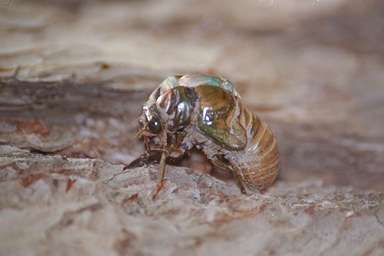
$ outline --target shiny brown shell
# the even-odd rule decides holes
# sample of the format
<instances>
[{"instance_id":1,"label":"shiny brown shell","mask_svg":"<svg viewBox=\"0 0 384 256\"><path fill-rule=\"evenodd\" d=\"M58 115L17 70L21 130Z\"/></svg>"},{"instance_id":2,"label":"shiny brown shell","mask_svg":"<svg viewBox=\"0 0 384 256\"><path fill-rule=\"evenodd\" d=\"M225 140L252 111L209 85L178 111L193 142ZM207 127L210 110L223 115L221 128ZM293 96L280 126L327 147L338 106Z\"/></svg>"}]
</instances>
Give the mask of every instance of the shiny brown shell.
<instances>
[{"instance_id":1,"label":"shiny brown shell","mask_svg":"<svg viewBox=\"0 0 384 256\"><path fill-rule=\"evenodd\" d=\"M141 118L143 127L141 133L148 134L144 136L147 151L157 148L170 155L175 151L182 154L191 148L196 147L202 150L215 166L233 173L242 191L245 192L245 188L254 191L263 191L275 181L279 171L279 156L276 139L268 126L243 105L240 97L231 82L220 77L205 75L185 75L183 76L172 76L163 81L160 85L151 95L143 107L143 114ZM153 124L161 124L161 130L154 132L147 129ZM163 144L156 146L152 137L158 137Z\"/></svg>"}]
</instances>

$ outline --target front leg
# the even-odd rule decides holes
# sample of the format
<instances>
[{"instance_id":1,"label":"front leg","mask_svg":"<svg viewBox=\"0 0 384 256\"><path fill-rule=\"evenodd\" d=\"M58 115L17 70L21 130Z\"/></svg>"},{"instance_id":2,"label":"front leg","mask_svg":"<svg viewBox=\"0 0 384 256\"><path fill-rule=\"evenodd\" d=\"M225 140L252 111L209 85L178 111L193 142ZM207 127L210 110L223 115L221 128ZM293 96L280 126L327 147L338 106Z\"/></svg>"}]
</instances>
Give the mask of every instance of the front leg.
<instances>
[{"instance_id":1,"label":"front leg","mask_svg":"<svg viewBox=\"0 0 384 256\"><path fill-rule=\"evenodd\" d=\"M166 152L163 152L161 156L160 165L160 173L157 185L152 197L153 200L156 199L157 196L159 192L160 192L164 185L164 180L166 169L166 160L167 156Z\"/></svg>"},{"instance_id":2,"label":"front leg","mask_svg":"<svg viewBox=\"0 0 384 256\"><path fill-rule=\"evenodd\" d=\"M167 133L165 129L161 137L162 152L160 162L160 173L157 185L152 197L153 201L157 196L159 192L160 192L164 185L164 181L166 169L166 158L168 157L169 153L168 154L167 137Z\"/></svg>"}]
</instances>

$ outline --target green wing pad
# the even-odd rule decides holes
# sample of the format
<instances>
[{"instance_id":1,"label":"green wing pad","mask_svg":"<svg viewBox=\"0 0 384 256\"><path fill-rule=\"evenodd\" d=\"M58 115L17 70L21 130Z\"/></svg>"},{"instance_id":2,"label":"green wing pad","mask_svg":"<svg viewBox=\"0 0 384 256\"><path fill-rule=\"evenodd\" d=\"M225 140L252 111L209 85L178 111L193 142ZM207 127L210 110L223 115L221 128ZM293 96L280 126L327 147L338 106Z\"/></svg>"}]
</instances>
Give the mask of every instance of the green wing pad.
<instances>
[{"instance_id":1,"label":"green wing pad","mask_svg":"<svg viewBox=\"0 0 384 256\"><path fill-rule=\"evenodd\" d=\"M174 76L170 76L168 77L164 80L162 82L159 86L162 90L162 91L166 91L166 90L174 88L179 85L179 80L181 76L180 75L176 75Z\"/></svg>"},{"instance_id":2,"label":"green wing pad","mask_svg":"<svg viewBox=\"0 0 384 256\"><path fill-rule=\"evenodd\" d=\"M197 87L203 85L217 87L223 88L223 89L232 94L236 91L235 90L233 84L229 81L223 78L215 76L204 75L198 74L193 74L189 75L185 75L180 78L179 83L181 86L192 87Z\"/></svg>"},{"instance_id":3,"label":"green wing pad","mask_svg":"<svg viewBox=\"0 0 384 256\"><path fill-rule=\"evenodd\" d=\"M242 150L246 145L247 139L245 130L240 124L238 119L235 115L235 98L226 91L219 87L214 87L207 85L203 85L195 88L197 94L200 102L200 106L198 120L198 128L206 135L211 138L219 144L231 150Z\"/></svg>"}]
</instances>

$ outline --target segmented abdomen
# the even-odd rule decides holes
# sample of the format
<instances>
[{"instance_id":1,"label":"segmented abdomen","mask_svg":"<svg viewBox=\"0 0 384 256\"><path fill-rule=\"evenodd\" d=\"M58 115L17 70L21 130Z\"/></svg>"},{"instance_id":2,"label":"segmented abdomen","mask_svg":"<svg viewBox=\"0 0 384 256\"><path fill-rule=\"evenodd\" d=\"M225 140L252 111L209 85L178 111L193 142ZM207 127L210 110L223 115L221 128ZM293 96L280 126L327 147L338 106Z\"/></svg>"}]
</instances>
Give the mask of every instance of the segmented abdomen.
<instances>
[{"instance_id":1,"label":"segmented abdomen","mask_svg":"<svg viewBox=\"0 0 384 256\"><path fill-rule=\"evenodd\" d=\"M250 189L262 191L269 187L275 180L278 174L279 168L279 156L276 139L268 126L255 115L240 103L238 104L240 111L239 116L241 125L247 130L248 143L246 147L239 157L241 158L238 162L238 167L240 170L240 174L244 184Z\"/></svg>"}]
</instances>

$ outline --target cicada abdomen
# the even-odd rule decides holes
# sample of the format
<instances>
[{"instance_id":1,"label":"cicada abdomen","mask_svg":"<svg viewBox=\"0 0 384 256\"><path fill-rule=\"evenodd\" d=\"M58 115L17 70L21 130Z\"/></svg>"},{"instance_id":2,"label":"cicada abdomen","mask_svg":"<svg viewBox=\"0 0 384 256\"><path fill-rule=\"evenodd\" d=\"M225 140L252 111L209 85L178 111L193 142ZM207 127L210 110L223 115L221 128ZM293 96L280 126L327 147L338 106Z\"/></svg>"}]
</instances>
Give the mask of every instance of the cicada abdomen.
<instances>
[{"instance_id":1,"label":"cicada abdomen","mask_svg":"<svg viewBox=\"0 0 384 256\"><path fill-rule=\"evenodd\" d=\"M232 162L233 166L239 169L239 174L245 186L249 189L263 191L270 186L271 186L277 177L279 170L279 156L276 138L266 123L262 121L242 104L243 103L239 102L240 113L239 117L241 126L245 128L247 132L247 145L243 151L239 154L239 158L236 162Z\"/></svg>"}]
</instances>

